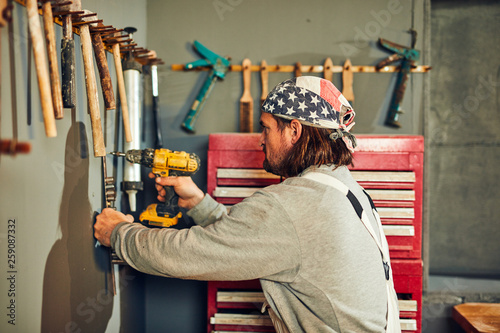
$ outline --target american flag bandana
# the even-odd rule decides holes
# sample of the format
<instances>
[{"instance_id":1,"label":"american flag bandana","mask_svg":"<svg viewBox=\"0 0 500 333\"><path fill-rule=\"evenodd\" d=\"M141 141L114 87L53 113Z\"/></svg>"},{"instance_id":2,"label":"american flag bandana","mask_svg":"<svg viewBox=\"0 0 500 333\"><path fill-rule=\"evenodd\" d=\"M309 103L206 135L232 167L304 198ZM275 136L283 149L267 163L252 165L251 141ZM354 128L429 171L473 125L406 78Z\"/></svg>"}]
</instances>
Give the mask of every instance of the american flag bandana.
<instances>
[{"instance_id":1,"label":"american flag bandana","mask_svg":"<svg viewBox=\"0 0 500 333\"><path fill-rule=\"evenodd\" d=\"M355 137L349 133L350 129L354 126L354 119L355 113L350 104L332 82L318 77L308 76L302 76L286 80L276 86L268 95L262 106L262 111L287 119L296 119L305 125L336 130L329 137L334 140L341 137L351 152L353 152L356 145Z\"/></svg>"}]
</instances>

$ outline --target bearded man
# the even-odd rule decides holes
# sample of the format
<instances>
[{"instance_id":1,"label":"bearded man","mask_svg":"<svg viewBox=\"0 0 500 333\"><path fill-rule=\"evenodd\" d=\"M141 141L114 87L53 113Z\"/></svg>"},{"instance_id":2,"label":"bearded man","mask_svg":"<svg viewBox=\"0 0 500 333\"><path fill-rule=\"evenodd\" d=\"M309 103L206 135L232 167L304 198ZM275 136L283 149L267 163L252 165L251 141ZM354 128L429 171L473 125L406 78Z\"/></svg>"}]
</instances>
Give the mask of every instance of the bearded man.
<instances>
[{"instance_id":1,"label":"bearded man","mask_svg":"<svg viewBox=\"0 0 500 333\"><path fill-rule=\"evenodd\" d=\"M145 273L185 279L210 280L242 280L259 279L266 298L262 311L268 311L277 332L400 332L399 319L386 240L381 228L380 220L370 198L352 177L347 166L352 163L352 153L356 145L355 137L350 133L355 114L348 102L330 81L308 76L286 80L273 89L263 104L261 118L262 133L260 141L265 154L264 168L269 172L285 177L284 182L261 189L229 210L199 189L189 177L156 178L157 187L162 198L162 186L173 186L179 197L179 206L186 208L196 225L188 229L149 229L131 221L130 217L106 208L97 218L94 235L102 244L113 247L119 257L136 269Z\"/></svg>"}]
</instances>

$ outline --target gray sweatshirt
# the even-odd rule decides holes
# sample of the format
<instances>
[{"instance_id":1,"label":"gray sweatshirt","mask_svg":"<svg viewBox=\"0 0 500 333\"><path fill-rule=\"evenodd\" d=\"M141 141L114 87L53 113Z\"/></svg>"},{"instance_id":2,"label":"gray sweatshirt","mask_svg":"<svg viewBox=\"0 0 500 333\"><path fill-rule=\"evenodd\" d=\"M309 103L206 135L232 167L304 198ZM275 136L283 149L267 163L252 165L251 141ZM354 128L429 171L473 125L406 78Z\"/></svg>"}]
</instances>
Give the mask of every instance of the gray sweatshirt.
<instances>
[{"instance_id":1,"label":"gray sweatshirt","mask_svg":"<svg viewBox=\"0 0 500 333\"><path fill-rule=\"evenodd\" d=\"M149 229L137 223L121 223L112 233L111 243L118 256L136 269L145 273L185 279L208 280L247 280L259 278L267 300L272 308L285 323L290 332L384 332L386 324L387 301L385 277L379 249L358 217L349 200L339 191L329 186L301 177L292 177L279 184L264 188L231 208L230 212L208 195L188 213L197 225L187 229ZM332 175L348 186L358 199L365 210L371 211L369 201L346 167L340 167L332 171L332 167L308 168L304 174L312 170ZM376 231L376 223L372 214L368 214Z\"/></svg>"}]
</instances>

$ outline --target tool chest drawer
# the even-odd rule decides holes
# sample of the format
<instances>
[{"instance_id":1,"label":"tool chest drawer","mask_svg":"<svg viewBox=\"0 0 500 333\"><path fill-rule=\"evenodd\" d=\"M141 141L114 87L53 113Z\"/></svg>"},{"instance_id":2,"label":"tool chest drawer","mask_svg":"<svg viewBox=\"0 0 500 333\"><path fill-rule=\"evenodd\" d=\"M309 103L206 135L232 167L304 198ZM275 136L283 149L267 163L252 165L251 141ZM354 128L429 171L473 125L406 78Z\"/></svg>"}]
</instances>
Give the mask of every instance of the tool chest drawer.
<instances>
[{"instance_id":1,"label":"tool chest drawer","mask_svg":"<svg viewBox=\"0 0 500 333\"><path fill-rule=\"evenodd\" d=\"M358 182L370 194L380 215L389 246L396 292L398 293L401 325L403 332L421 332L422 269L421 253L422 235L423 151L424 145L422 136L389 136L357 135L358 147L354 155L354 166L349 167L353 176ZM265 157L260 145L260 134L222 133L210 135L207 165L207 192L218 201L229 208L261 188L282 181L280 177L268 173L261 168ZM208 332L275 332L268 316L263 316L260 312L264 298L259 281L224 282L210 281L208 285Z\"/></svg>"}]
</instances>

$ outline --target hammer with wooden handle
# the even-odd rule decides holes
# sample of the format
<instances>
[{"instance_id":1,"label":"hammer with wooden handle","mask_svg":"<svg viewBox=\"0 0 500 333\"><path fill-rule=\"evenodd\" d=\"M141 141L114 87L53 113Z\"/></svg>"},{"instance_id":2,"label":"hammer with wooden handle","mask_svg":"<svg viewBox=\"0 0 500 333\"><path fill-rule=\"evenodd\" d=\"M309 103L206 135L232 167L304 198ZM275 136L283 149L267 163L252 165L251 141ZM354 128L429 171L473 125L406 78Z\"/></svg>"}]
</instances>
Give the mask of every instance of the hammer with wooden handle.
<instances>
[{"instance_id":1,"label":"hammer with wooden handle","mask_svg":"<svg viewBox=\"0 0 500 333\"><path fill-rule=\"evenodd\" d=\"M49 70L51 86L52 98L53 101L55 118L58 119L63 119L63 106L61 86L56 50L56 46L52 5L50 0L42 0L42 8L44 27L49 65Z\"/></svg>"},{"instance_id":2,"label":"hammer with wooden handle","mask_svg":"<svg viewBox=\"0 0 500 333\"><path fill-rule=\"evenodd\" d=\"M89 27L90 23L88 19L89 15L93 13L84 9L85 14L79 18L83 20L77 24L80 26L80 37L82 50L82 54L84 66L86 88L87 92L87 101L91 119L93 143L94 155L96 157L102 157L106 156L106 153L102 128L100 111L95 72L94 68L92 52L92 45Z\"/></svg>"},{"instance_id":3,"label":"hammer with wooden handle","mask_svg":"<svg viewBox=\"0 0 500 333\"><path fill-rule=\"evenodd\" d=\"M117 81L123 120L125 138L126 142L132 142L132 137L130 125L129 112L126 91L122 66L120 50L120 41L116 40L113 40L112 49ZM116 36L117 39L121 36ZM128 35L125 36L128 38Z\"/></svg>"},{"instance_id":4,"label":"hammer with wooden handle","mask_svg":"<svg viewBox=\"0 0 500 333\"><path fill-rule=\"evenodd\" d=\"M114 95L111 78L109 71L106 55L106 53L102 39L100 33L97 31L91 33L92 42L95 54L96 61L99 73L102 91L103 95L104 103L106 110L112 110L116 109L116 105Z\"/></svg>"},{"instance_id":5,"label":"hammer with wooden handle","mask_svg":"<svg viewBox=\"0 0 500 333\"><path fill-rule=\"evenodd\" d=\"M32 43L35 65L37 74L40 97L46 135L48 137L55 137L57 134L51 90L49 75L44 48L42 30L40 24L37 0L27 0L26 5L30 35Z\"/></svg>"}]
</instances>

